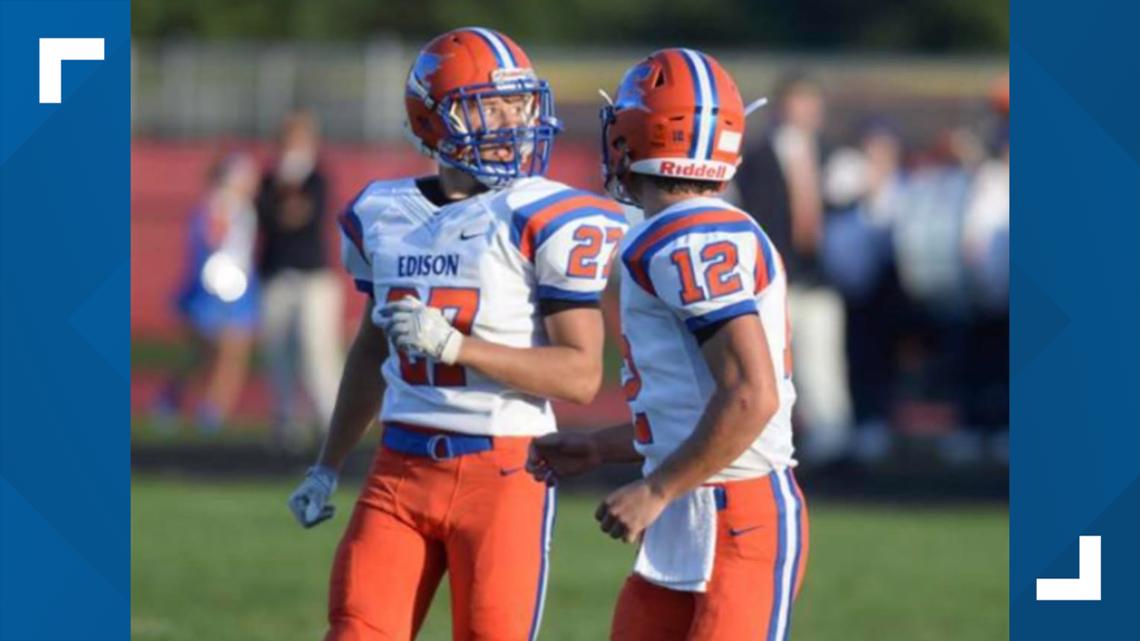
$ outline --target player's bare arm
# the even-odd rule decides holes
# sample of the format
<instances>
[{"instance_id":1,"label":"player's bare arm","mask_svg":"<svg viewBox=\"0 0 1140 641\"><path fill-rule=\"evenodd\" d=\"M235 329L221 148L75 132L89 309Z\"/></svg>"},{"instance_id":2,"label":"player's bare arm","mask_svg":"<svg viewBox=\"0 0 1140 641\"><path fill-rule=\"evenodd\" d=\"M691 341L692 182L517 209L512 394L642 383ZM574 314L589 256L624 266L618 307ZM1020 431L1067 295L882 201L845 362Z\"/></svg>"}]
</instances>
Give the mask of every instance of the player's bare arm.
<instances>
[{"instance_id":1,"label":"player's bare arm","mask_svg":"<svg viewBox=\"0 0 1140 641\"><path fill-rule=\"evenodd\" d=\"M324 441L317 463L335 470L339 470L348 454L359 441L379 411L384 385L380 372L381 363L388 357L388 346L385 334L371 321L371 302L366 306L356 335L349 349L328 433Z\"/></svg>"},{"instance_id":2,"label":"player's bare arm","mask_svg":"<svg viewBox=\"0 0 1140 641\"><path fill-rule=\"evenodd\" d=\"M578 403L589 403L597 393L602 381L602 352L604 340L604 327L601 311L594 307L578 307L564 310L544 317L544 325L551 344L547 346L524 348L511 347L472 337L465 338L459 351L457 363L477 370L496 381L520 391L535 395Z\"/></svg>"},{"instance_id":3,"label":"player's bare arm","mask_svg":"<svg viewBox=\"0 0 1140 641\"><path fill-rule=\"evenodd\" d=\"M382 331L374 325L370 317L371 305L367 305L360 326L348 353L329 429L316 464L310 469L305 478L289 500L289 505L295 517L302 526L310 528L332 517L334 510L329 501L336 488L340 468L351 449L357 444L378 412L384 387L380 373L380 365L388 354L387 341Z\"/></svg>"},{"instance_id":4,"label":"player's bare arm","mask_svg":"<svg viewBox=\"0 0 1140 641\"><path fill-rule=\"evenodd\" d=\"M604 464L641 462L643 458L634 447L634 428L631 422L593 431L562 431L542 436L532 442L528 457L527 470L537 480L548 481L576 476L590 471Z\"/></svg>"},{"instance_id":5,"label":"player's bare arm","mask_svg":"<svg viewBox=\"0 0 1140 641\"><path fill-rule=\"evenodd\" d=\"M670 501L694 489L739 457L760 434L778 409L778 396L774 371L764 330L758 316L751 314L731 319L703 345L702 352L717 385L693 434L649 476L615 491L599 507L596 515L603 530L613 537L632 542L648 527Z\"/></svg>"},{"instance_id":6,"label":"player's bare arm","mask_svg":"<svg viewBox=\"0 0 1140 641\"><path fill-rule=\"evenodd\" d=\"M600 310L594 307L579 307L567 309L546 316L543 321L551 345L524 348L512 347L469 336L464 336L449 323L442 313L413 298L407 298L387 305L381 313L386 320L386 329L398 348L409 353L423 353L448 365L456 364L476 369L489 378L517 390L538 396L579 403L590 403L600 387L602 376L602 351L604 340L604 326Z\"/></svg>"}]
</instances>

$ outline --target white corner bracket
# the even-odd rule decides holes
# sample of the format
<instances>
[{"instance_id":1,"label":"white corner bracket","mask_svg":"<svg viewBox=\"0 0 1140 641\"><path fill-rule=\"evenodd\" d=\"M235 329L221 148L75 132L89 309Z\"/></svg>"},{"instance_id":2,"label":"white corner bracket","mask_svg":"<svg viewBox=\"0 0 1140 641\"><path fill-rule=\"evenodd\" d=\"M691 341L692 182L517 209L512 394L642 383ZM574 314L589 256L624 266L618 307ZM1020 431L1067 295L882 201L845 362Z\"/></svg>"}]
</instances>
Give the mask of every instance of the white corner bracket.
<instances>
[{"instance_id":1,"label":"white corner bracket","mask_svg":"<svg viewBox=\"0 0 1140 641\"><path fill-rule=\"evenodd\" d=\"M1036 583L1036 601L1101 601L1101 536L1079 536L1079 573L1077 578L1058 579L1054 578L1037 578Z\"/></svg>"},{"instance_id":2,"label":"white corner bracket","mask_svg":"<svg viewBox=\"0 0 1140 641\"><path fill-rule=\"evenodd\" d=\"M61 104L62 82L62 62L66 60L91 60L100 61L104 60L104 38L39 38L39 104Z\"/></svg>"}]
</instances>

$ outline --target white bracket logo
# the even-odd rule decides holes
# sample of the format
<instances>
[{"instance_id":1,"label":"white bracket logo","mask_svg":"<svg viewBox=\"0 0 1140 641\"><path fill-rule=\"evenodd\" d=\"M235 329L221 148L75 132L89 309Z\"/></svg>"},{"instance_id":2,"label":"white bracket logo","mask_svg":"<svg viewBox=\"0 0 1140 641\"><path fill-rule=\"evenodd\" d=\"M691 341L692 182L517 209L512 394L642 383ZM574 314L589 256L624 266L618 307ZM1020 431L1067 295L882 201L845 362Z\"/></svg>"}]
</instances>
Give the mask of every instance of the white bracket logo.
<instances>
[{"instance_id":1,"label":"white bracket logo","mask_svg":"<svg viewBox=\"0 0 1140 641\"><path fill-rule=\"evenodd\" d=\"M1077 578L1058 579L1054 578L1037 578L1036 583L1036 600L1041 601L1101 601L1101 536L1079 536L1079 573Z\"/></svg>"},{"instance_id":2,"label":"white bracket logo","mask_svg":"<svg viewBox=\"0 0 1140 641\"><path fill-rule=\"evenodd\" d=\"M39 38L39 104L61 104L62 62L66 60L91 60L100 61L104 60L104 38Z\"/></svg>"}]
</instances>

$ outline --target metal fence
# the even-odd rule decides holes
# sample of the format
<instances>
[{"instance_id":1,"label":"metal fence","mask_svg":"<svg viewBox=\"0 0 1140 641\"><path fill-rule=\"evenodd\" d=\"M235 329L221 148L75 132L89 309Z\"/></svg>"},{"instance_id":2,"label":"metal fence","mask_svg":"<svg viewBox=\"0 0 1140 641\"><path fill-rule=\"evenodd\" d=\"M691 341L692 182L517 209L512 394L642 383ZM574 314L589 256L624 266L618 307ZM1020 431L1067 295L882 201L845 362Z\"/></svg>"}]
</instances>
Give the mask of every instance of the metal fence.
<instances>
[{"instance_id":1,"label":"metal fence","mask_svg":"<svg viewBox=\"0 0 1140 641\"><path fill-rule=\"evenodd\" d=\"M132 120L134 133L139 136L185 138L225 136L262 137L272 135L284 114L296 106L315 110L328 137L335 140L381 142L400 136L404 77L417 47L395 38L383 38L360 44L183 41L135 42L132 52ZM887 56L832 56L781 54L753 51L712 51L735 76L746 99L768 94L779 75L790 69L805 70L819 78L831 98L836 127L864 112L888 112L906 122L917 133L976 119L980 100L993 78L1007 68L1008 60L999 57L943 58ZM645 54L645 50L537 48L530 52L540 73L551 80L570 136L594 135L599 88L612 89L624 69Z\"/></svg>"}]
</instances>

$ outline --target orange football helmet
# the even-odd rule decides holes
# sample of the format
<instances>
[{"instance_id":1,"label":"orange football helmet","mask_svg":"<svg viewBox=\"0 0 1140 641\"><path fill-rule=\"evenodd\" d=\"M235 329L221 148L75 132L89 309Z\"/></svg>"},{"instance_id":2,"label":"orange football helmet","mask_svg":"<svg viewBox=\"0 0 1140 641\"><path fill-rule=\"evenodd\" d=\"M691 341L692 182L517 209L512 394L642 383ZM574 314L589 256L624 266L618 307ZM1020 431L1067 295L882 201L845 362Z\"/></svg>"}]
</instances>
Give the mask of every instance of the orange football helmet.
<instances>
[{"instance_id":1,"label":"orange football helmet","mask_svg":"<svg viewBox=\"0 0 1140 641\"><path fill-rule=\"evenodd\" d=\"M553 98L548 83L538 78L526 53L511 39L493 30L471 27L450 31L429 42L418 54L408 74L405 96L406 117L405 130L420 150L438 159L441 163L466 171L490 186L500 186L516 178L545 173L554 137L562 129L554 114Z\"/></svg>"},{"instance_id":2,"label":"orange football helmet","mask_svg":"<svg viewBox=\"0 0 1140 641\"><path fill-rule=\"evenodd\" d=\"M704 181L727 181L732 178L741 159L741 146L745 125L745 108L735 81L712 56L690 49L673 48L657 51L627 71L612 102L602 108L603 176L607 189L615 198L633 204L623 181L629 172Z\"/></svg>"}]
</instances>

